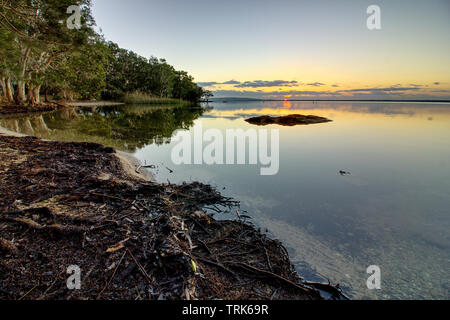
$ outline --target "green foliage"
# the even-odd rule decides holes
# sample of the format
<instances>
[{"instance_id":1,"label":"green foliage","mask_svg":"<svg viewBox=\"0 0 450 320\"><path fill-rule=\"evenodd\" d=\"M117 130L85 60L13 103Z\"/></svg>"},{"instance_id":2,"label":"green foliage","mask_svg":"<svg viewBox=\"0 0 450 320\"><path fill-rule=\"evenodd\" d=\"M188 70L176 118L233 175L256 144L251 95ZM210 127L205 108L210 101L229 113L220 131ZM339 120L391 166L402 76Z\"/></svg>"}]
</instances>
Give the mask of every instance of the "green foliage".
<instances>
[{"instance_id":1,"label":"green foliage","mask_svg":"<svg viewBox=\"0 0 450 320\"><path fill-rule=\"evenodd\" d=\"M163 99L171 98L194 102L198 102L204 94L203 89L194 83L193 78L183 71L177 71L163 59L158 59L154 57L147 59L138 55L134 52L119 48L115 43L109 42L108 45L110 52L108 64L106 70L107 74L106 79L106 87L102 94L103 99L116 100L122 100L124 99L138 101L147 99L142 99L143 95L147 95L147 97L157 97ZM142 95L136 95L137 91Z\"/></svg>"},{"instance_id":2,"label":"green foliage","mask_svg":"<svg viewBox=\"0 0 450 320\"><path fill-rule=\"evenodd\" d=\"M11 31L0 28L0 76L5 77L9 77L14 73L18 72L18 64L13 62L19 61L19 56L18 52L14 43L14 35Z\"/></svg>"},{"instance_id":3,"label":"green foliage","mask_svg":"<svg viewBox=\"0 0 450 320\"><path fill-rule=\"evenodd\" d=\"M134 52L119 48L117 44L105 41L93 28L95 22L91 14L91 0L1 0L0 5L0 76L2 81L6 78L12 80L16 89L16 103L24 103L25 95L25 88L28 88L28 103L38 103L40 91L65 98L75 97L81 99L102 98L112 100L121 100L125 99L146 102L152 102L155 98L184 100L197 103L205 93L186 72L176 70L163 59L141 57ZM69 29L66 24L68 17L67 8L72 5L78 5L81 9L81 29ZM137 96L135 92L141 92L143 96Z\"/></svg>"},{"instance_id":4,"label":"green foliage","mask_svg":"<svg viewBox=\"0 0 450 320\"><path fill-rule=\"evenodd\" d=\"M69 93L80 99L96 99L100 98L100 93L105 87L106 68L108 48L101 40L96 38L91 40L84 46L82 51L75 51L70 54L59 57L45 73L43 79L43 89L57 95L61 95L61 93Z\"/></svg>"}]
</instances>

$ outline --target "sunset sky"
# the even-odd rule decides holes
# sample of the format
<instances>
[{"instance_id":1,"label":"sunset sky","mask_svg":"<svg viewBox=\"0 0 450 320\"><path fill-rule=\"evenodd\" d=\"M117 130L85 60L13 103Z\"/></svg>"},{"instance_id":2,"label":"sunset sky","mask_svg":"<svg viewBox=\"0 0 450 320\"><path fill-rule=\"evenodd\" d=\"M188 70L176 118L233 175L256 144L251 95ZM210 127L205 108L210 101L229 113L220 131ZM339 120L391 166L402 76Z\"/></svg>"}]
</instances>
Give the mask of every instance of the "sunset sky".
<instances>
[{"instance_id":1,"label":"sunset sky","mask_svg":"<svg viewBox=\"0 0 450 320\"><path fill-rule=\"evenodd\" d=\"M346 98L357 99L450 99L450 0L391 0L387 1L373 0L283 0L277 1L255 0L129 0L94 0L94 17L106 38L145 57L153 56L164 58L175 67L189 72L199 84L214 92L216 97L236 97L314 99ZM367 6L374 4L381 8L381 30L367 30Z\"/></svg>"}]
</instances>

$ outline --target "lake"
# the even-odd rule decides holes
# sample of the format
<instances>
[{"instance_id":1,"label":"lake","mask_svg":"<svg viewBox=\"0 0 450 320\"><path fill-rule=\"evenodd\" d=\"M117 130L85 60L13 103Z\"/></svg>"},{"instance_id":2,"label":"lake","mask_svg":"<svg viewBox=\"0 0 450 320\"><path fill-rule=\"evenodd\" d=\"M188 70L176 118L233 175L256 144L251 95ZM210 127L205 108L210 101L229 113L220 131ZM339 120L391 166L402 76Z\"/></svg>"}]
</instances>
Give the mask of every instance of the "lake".
<instances>
[{"instance_id":1,"label":"lake","mask_svg":"<svg viewBox=\"0 0 450 320\"><path fill-rule=\"evenodd\" d=\"M19 132L51 139L69 141L90 141L105 144L133 154L144 164L157 165L152 171L159 182L201 181L212 184L225 195L233 197L241 202L241 209L247 211L256 225L284 243L298 272L307 280L328 281L339 284L350 297L358 299L449 299L450 281L450 165L450 104L427 103L327 102L236 102L210 103L207 109L166 106L124 106L93 108L69 109L41 115L0 118L0 126ZM205 130L212 128L224 132L228 129L279 129L279 173L271 176L261 176L259 165L175 165L171 158L172 149L177 143L173 138L180 133L179 129L192 132L201 126ZM296 113L317 115L334 120L327 123L286 127L275 125L258 127L245 122L246 118L261 115L287 115ZM366 283L369 275L366 271L370 265L380 266L381 274L381 290L368 290ZM340 170L349 171L350 175L340 175Z\"/></svg>"}]
</instances>

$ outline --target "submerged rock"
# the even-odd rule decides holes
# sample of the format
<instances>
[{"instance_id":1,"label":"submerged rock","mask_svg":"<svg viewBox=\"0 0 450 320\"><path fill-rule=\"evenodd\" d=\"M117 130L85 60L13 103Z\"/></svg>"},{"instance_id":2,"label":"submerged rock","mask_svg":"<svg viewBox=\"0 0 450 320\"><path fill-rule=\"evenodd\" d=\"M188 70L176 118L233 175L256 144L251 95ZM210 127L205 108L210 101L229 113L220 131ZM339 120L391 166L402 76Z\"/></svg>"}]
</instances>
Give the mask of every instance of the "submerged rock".
<instances>
[{"instance_id":1,"label":"submerged rock","mask_svg":"<svg viewBox=\"0 0 450 320\"><path fill-rule=\"evenodd\" d=\"M265 115L265 116L254 117L246 120L248 123L256 125L263 126L271 124L278 124L283 126L287 126L304 125L331 122L332 120L322 117L311 115L307 115L293 114L288 116L274 117Z\"/></svg>"}]
</instances>

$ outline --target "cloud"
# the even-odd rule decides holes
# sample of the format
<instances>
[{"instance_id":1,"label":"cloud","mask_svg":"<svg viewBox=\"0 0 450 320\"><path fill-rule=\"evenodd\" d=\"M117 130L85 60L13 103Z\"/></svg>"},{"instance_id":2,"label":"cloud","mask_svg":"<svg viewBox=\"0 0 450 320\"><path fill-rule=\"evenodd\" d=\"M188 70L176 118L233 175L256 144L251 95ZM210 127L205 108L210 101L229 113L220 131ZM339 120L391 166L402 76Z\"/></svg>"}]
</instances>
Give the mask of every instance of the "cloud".
<instances>
[{"instance_id":1,"label":"cloud","mask_svg":"<svg viewBox=\"0 0 450 320\"><path fill-rule=\"evenodd\" d=\"M297 86L299 83L296 81L275 80L272 81L254 80L256 81L247 81L235 86L235 87L240 88L252 88L271 87L290 87Z\"/></svg>"},{"instance_id":2,"label":"cloud","mask_svg":"<svg viewBox=\"0 0 450 320\"><path fill-rule=\"evenodd\" d=\"M223 82L214 82L216 81L208 82L198 82L197 84L204 87L208 87L220 85L232 85L236 88L254 88L275 87L293 87L301 85L298 81L276 80L267 81L261 80L257 80L241 82L236 80L230 80ZM311 86L318 87L326 85L320 82L314 82L306 84L307 86ZM338 85L333 85L333 87L338 87Z\"/></svg>"},{"instance_id":3,"label":"cloud","mask_svg":"<svg viewBox=\"0 0 450 320\"><path fill-rule=\"evenodd\" d=\"M359 92L380 93L388 93L395 92L410 91L414 91L422 89L418 86L402 87L399 85L394 85L394 86L382 88L361 88L344 90L340 90L337 92Z\"/></svg>"},{"instance_id":4,"label":"cloud","mask_svg":"<svg viewBox=\"0 0 450 320\"><path fill-rule=\"evenodd\" d=\"M204 87L210 87L220 85L236 85L241 84L241 82L234 80L228 80L230 81L221 82L217 82L213 81L209 82L197 82L198 85Z\"/></svg>"},{"instance_id":5,"label":"cloud","mask_svg":"<svg viewBox=\"0 0 450 320\"><path fill-rule=\"evenodd\" d=\"M296 96L311 95L317 96L322 95L331 96L333 93L321 91L302 91L298 90L282 91L274 91L266 92L260 91L238 90L217 90L213 92L215 97L235 97L258 98L281 98L287 95Z\"/></svg>"},{"instance_id":6,"label":"cloud","mask_svg":"<svg viewBox=\"0 0 450 320\"><path fill-rule=\"evenodd\" d=\"M270 99L283 99L288 96L291 99L358 99L366 100L377 99L381 100L404 99L431 100L450 99L450 90L428 90L425 86L416 84L407 86L395 85L387 87L378 87L358 88L332 91L328 90L319 91L315 90L290 90L286 91L278 90L269 91L269 92L245 90L217 90L213 92L216 97L232 97L247 98Z\"/></svg>"},{"instance_id":7,"label":"cloud","mask_svg":"<svg viewBox=\"0 0 450 320\"><path fill-rule=\"evenodd\" d=\"M215 97L220 98L227 97L266 99L273 99L277 100L286 98L291 99L327 99L375 100L415 99L417 100L450 99L450 90L438 90L429 88L427 85L414 83L403 85L399 83L384 87L364 87L349 89L345 89L339 84L334 84L330 85L331 89L327 90L319 90L327 84L321 82L303 83L297 81L277 80L269 81L261 80L257 80L241 82L234 80L230 80L225 82L205 82L200 84L212 86L230 85L230 89L221 88L217 87L212 89ZM298 88L301 86L310 86L312 90L302 90ZM270 92L263 88L271 88ZM435 82L434 85L439 85L439 82ZM311 87L318 88L317 91Z\"/></svg>"},{"instance_id":8,"label":"cloud","mask_svg":"<svg viewBox=\"0 0 450 320\"><path fill-rule=\"evenodd\" d=\"M241 82L234 80L230 80L222 83L223 84L234 85L241 84Z\"/></svg>"},{"instance_id":9,"label":"cloud","mask_svg":"<svg viewBox=\"0 0 450 320\"><path fill-rule=\"evenodd\" d=\"M197 82L197 86L198 85L202 87L208 87L220 84L216 82Z\"/></svg>"},{"instance_id":10,"label":"cloud","mask_svg":"<svg viewBox=\"0 0 450 320\"><path fill-rule=\"evenodd\" d=\"M308 83L307 86L313 86L317 87L325 85L324 83L319 82L316 82L312 83Z\"/></svg>"}]
</instances>

